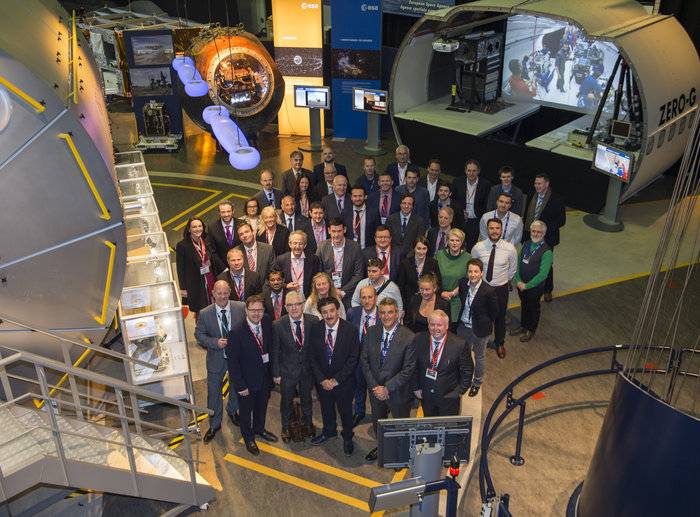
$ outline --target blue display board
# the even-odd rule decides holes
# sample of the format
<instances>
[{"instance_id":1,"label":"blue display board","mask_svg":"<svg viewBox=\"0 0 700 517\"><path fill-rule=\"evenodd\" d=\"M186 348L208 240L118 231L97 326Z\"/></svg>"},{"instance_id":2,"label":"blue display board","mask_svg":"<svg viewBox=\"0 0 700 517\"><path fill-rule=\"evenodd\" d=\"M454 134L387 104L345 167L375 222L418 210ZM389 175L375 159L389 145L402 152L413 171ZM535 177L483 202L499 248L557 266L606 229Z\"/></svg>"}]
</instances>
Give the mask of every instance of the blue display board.
<instances>
[{"instance_id":1,"label":"blue display board","mask_svg":"<svg viewBox=\"0 0 700 517\"><path fill-rule=\"evenodd\" d=\"M419 17L430 11L455 6L455 0L383 0L382 6L384 12L388 13Z\"/></svg>"},{"instance_id":2,"label":"blue display board","mask_svg":"<svg viewBox=\"0 0 700 517\"><path fill-rule=\"evenodd\" d=\"M379 88L381 75L381 21L382 5L380 0L331 0L331 24L333 28L331 35L332 96L334 135L338 137L355 138L367 138L367 114L352 110L352 91L353 87Z\"/></svg>"}]
</instances>

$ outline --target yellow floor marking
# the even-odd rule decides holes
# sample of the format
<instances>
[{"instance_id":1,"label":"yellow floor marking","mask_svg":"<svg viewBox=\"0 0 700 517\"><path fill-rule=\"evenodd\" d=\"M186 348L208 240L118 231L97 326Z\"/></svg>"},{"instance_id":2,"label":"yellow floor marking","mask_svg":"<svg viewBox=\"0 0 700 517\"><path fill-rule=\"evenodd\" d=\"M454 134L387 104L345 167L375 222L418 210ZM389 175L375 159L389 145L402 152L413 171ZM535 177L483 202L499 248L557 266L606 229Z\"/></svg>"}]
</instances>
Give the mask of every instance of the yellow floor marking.
<instances>
[{"instance_id":1,"label":"yellow floor marking","mask_svg":"<svg viewBox=\"0 0 700 517\"><path fill-rule=\"evenodd\" d=\"M383 484L361 476L353 474L344 470L319 462L283 449L259 442L256 442L260 450L322 472L351 482L363 486L370 488L381 486ZM240 443L244 443L243 439L240 439Z\"/></svg>"},{"instance_id":2,"label":"yellow floor marking","mask_svg":"<svg viewBox=\"0 0 700 517\"><path fill-rule=\"evenodd\" d=\"M175 221L204 204L221 194L221 191L216 191L202 200L186 209L162 223L162 228L164 228L170 224ZM185 222L178 228L182 228L187 223Z\"/></svg>"},{"instance_id":3,"label":"yellow floor marking","mask_svg":"<svg viewBox=\"0 0 700 517\"><path fill-rule=\"evenodd\" d=\"M359 509L365 512L369 512L369 507L367 502L358 499L305 480L279 471L231 454L227 454L224 458L227 461L248 469L279 480L311 492L342 503Z\"/></svg>"}]
</instances>

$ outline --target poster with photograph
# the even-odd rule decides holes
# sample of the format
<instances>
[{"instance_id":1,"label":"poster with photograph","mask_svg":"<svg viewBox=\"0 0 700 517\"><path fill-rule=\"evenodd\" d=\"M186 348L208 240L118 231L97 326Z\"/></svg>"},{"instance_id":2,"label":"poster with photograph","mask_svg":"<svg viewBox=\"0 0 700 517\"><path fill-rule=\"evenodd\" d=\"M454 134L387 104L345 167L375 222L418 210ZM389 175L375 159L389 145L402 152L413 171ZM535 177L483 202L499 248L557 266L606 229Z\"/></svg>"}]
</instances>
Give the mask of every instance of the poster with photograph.
<instances>
[{"instance_id":1,"label":"poster with photograph","mask_svg":"<svg viewBox=\"0 0 700 517\"><path fill-rule=\"evenodd\" d=\"M172 81L170 67L155 67L151 68L136 68L129 71L133 96L165 96L172 95Z\"/></svg>"},{"instance_id":2,"label":"poster with photograph","mask_svg":"<svg viewBox=\"0 0 700 517\"><path fill-rule=\"evenodd\" d=\"M142 35L131 37L131 45L133 56L133 66L171 65L174 58L174 53L172 37L170 34L158 34L154 35Z\"/></svg>"}]
</instances>

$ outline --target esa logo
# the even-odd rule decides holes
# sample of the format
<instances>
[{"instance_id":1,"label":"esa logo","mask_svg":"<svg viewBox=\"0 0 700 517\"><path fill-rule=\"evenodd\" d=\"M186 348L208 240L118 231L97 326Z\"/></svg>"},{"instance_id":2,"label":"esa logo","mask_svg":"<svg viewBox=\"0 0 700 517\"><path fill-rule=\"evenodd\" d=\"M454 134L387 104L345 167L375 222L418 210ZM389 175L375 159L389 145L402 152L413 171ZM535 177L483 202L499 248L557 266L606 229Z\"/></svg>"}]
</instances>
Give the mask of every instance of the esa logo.
<instances>
[{"instance_id":1,"label":"esa logo","mask_svg":"<svg viewBox=\"0 0 700 517\"><path fill-rule=\"evenodd\" d=\"M686 94L682 94L677 98L675 98L663 105L659 107L660 116L659 125L660 126L682 114L686 107L691 107L695 104L696 98L696 89L692 88L686 97Z\"/></svg>"},{"instance_id":2,"label":"esa logo","mask_svg":"<svg viewBox=\"0 0 700 517\"><path fill-rule=\"evenodd\" d=\"M365 12L366 11L379 11L379 5L369 5L364 3L362 4L361 5L361 11Z\"/></svg>"},{"instance_id":3,"label":"esa logo","mask_svg":"<svg viewBox=\"0 0 700 517\"><path fill-rule=\"evenodd\" d=\"M303 2L302 4L301 2L301 7L303 10L310 9L317 9L319 8L319 4L317 3L311 3Z\"/></svg>"}]
</instances>

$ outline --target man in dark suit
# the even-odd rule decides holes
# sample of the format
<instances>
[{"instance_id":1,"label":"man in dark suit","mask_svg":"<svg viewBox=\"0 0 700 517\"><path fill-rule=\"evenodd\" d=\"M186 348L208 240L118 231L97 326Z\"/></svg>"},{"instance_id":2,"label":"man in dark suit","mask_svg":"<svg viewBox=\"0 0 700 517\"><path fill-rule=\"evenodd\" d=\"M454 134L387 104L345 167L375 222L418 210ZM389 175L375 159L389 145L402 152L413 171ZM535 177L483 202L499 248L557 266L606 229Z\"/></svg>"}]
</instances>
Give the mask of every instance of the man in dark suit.
<instances>
[{"instance_id":1,"label":"man in dark suit","mask_svg":"<svg viewBox=\"0 0 700 517\"><path fill-rule=\"evenodd\" d=\"M346 167L339 163L335 162L335 154L333 148L330 146L324 146L322 150L322 162L314 166L312 177L312 185L317 185L323 182L324 178L324 171L333 170L335 174L347 177Z\"/></svg>"},{"instance_id":2,"label":"man in dark suit","mask_svg":"<svg viewBox=\"0 0 700 517\"><path fill-rule=\"evenodd\" d=\"M373 425L376 433L377 420L386 418L390 412L394 419L410 417L411 385L416 363L415 348L413 342L414 333L399 323L400 314L396 301L392 298L383 298L379 304L379 316L382 324L368 328L361 346L361 359L362 368L369 390ZM377 457L377 447L366 455L366 461L375 461Z\"/></svg>"},{"instance_id":3,"label":"man in dark suit","mask_svg":"<svg viewBox=\"0 0 700 517\"><path fill-rule=\"evenodd\" d=\"M237 232L239 221L234 217L235 211L234 207L231 201L227 199L219 202L218 208L220 217L208 225L208 249L211 255L214 269L214 274L217 275L226 269L226 255L228 251L240 244Z\"/></svg>"},{"instance_id":4,"label":"man in dark suit","mask_svg":"<svg viewBox=\"0 0 700 517\"><path fill-rule=\"evenodd\" d=\"M474 355L476 364L471 388L468 396L476 396L482 383L485 370L485 356L487 343L491 334L495 320L499 315L498 301L495 289L483 280L483 262L478 259L472 259L468 262L467 271L467 278L462 278L458 286L461 305L460 319L457 323L457 334L465 339Z\"/></svg>"},{"instance_id":5,"label":"man in dark suit","mask_svg":"<svg viewBox=\"0 0 700 517\"><path fill-rule=\"evenodd\" d=\"M340 304L335 297L327 297L318 301L318 309L324 319L311 326L310 365L316 382L323 420L323 432L311 440L311 444L318 445L337 435L336 414L336 406L340 415L342 425L343 449L345 455L349 456L354 452L352 403L355 386L355 371L359 357L359 345L357 331L350 323L340 319L338 311Z\"/></svg>"},{"instance_id":6,"label":"man in dark suit","mask_svg":"<svg viewBox=\"0 0 700 517\"><path fill-rule=\"evenodd\" d=\"M234 248L227 253L227 260L228 268L218 275L215 279L226 281L230 289L230 299L234 301L239 301L244 302L246 298L252 295L261 293L263 281L259 274L254 271L244 269L244 256L242 251L238 248Z\"/></svg>"},{"instance_id":7,"label":"man in dark suit","mask_svg":"<svg viewBox=\"0 0 700 517\"><path fill-rule=\"evenodd\" d=\"M487 201L491 186L490 182L480 177L480 166L477 160L471 159L465 163L465 175L457 178L453 181L452 190L452 197L464 207L464 230L466 235L465 244L465 249L470 250L477 241L479 234L479 222L486 210Z\"/></svg>"},{"instance_id":8,"label":"man in dark suit","mask_svg":"<svg viewBox=\"0 0 700 517\"><path fill-rule=\"evenodd\" d=\"M404 257L413 249L417 237L425 234L425 223L422 218L414 212L414 204L415 200L411 194L404 194L401 201L399 212L391 215L387 221L386 227L390 230L392 237L392 245L400 249Z\"/></svg>"},{"instance_id":9,"label":"man in dark suit","mask_svg":"<svg viewBox=\"0 0 700 517\"><path fill-rule=\"evenodd\" d=\"M542 220L546 225L547 229L545 240L554 255L554 247L560 243L560 228L566 224L566 215L564 203L550 189L550 177L543 173L535 176L534 184L535 192L528 203L523 234L523 241L530 240L529 229L534 220ZM553 266L551 267L544 288L544 299L547 303L552 301L553 281Z\"/></svg>"},{"instance_id":10,"label":"man in dark suit","mask_svg":"<svg viewBox=\"0 0 700 517\"><path fill-rule=\"evenodd\" d=\"M286 196L282 198L281 207L281 212L280 216L282 223L290 234L296 230L300 230L310 236L311 234L311 225L308 218L305 217L295 212L295 199L291 196ZM309 248L310 253L315 253L316 248L314 241L314 246Z\"/></svg>"},{"instance_id":11,"label":"man in dark suit","mask_svg":"<svg viewBox=\"0 0 700 517\"><path fill-rule=\"evenodd\" d=\"M376 170L376 161L374 157L368 156L363 159L363 174L356 180L355 186L363 187L368 195L379 190L378 180L379 176Z\"/></svg>"},{"instance_id":12,"label":"man in dark suit","mask_svg":"<svg viewBox=\"0 0 700 517\"><path fill-rule=\"evenodd\" d=\"M459 414L461 397L470 387L474 366L469 348L463 339L449 331L449 317L444 311L437 309L428 316L428 331L416 334L414 340L416 359L414 394L421 402L425 416L453 416Z\"/></svg>"},{"instance_id":13,"label":"man in dark suit","mask_svg":"<svg viewBox=\"0 0 700 517\"><path fill-rule=\"evenodd\" d=\"M377 211L369 209L366 202L367 198L367 194L364 188L359 186L354 186L351 191L351 198L352 206L344 221L346 226L346 237L358 243L361 249L374 245L374 235L376 227L379 225L379 215Z\"/></svg>"},{"instance_id":14,"label":"man in dark suit","mask_svg":"<svg viewBox=\"0 0 700 517\"><path fill-rule=\"evenodd\" d=\"M393 180L390 174L386 173L380 175L378 180L379 190L369 195L367 203L371 210L379 212L381 224L386 224L386 221L390 215L399 211L400 207L400 198L393 188Z\"/></svg>"},{"instance_id":15,"label":"man in dark suit","mask_svg":"<svg viewBox=\"0 0 700 517\"><path fill-rule=\"evenodd\" d=\"M313 197L318 200L322 200L328 195L333 193L333 180L337 174L333 168L323 171L323 176L321 180L317 184L313 186Z\"/></svg>"},{"instance_id":16,"label":"man in dark suit","mask_svg":"<svg viewBox=\"0 0 700 517\"><path fill-rule=\"evenodd\" d=\"M265 429L266 414L272 380L270 368L270 352L272 345L272 326L269 318L264 313L264 305L261 295L253 295L246 300L246 320L236 327L232 327L228 337L226 352L228 358L229 378L238 396L240 411L240 429L247 450L254 455L259 455L259 450L255 441L255 435L270 443L278 440L274 434Z\"/></svg>"},{"instance_id":17,"label":"man in dark suit","mask_svg":"<svg viewBox=\"0 0 700 517\"><path fill-rule=\"evenodd\" d=\"M430 217L429 209L430 205L430 197L426 188L418 185L418 180L419 176L417 172L409 169L406 173L406 180L405 184L397 188L396 191L402 199L405 194L411 194L414 199L414 213L422 218L426 226L429 225Z\"/></svg>"},{"instance_id":18,"label":"man in dark suit","mask_svg":"<svg viewBox=\"0 0 700 517\"><path fill-rule=\"evenodd\" d=\"M333 193L326 196L321 200L323 204L327 221L334 218L340 218L344 220L350 215L352 208L352 204L350 196L347 191L348 179L343 176L337 175L333 180Z\"/></svg>"},{"instance_id":19,"label":"man in dark suit","mask_svg":"<svg viewBox=\"0 0 700 517\"><path fill-rule=\"evenodd\" d=\"M268 169L263 169L260 174L260 184L262 188L253 198L257 200L260 210L267 206L272 206L277 209L280 208L281 200L283 196L280 190L273 187L273 173Z\"/></svg>"},{"instance_id":20,"label":"man in dark suit","mask_svg":"<svg viewBox=\"0 0 700 517\"><path fill-rule=\"evenodd\" d=\"M406 175L406 171L410 169L415 171L419 174L420 170L417 165L410 163L410 151L408 147L404 145L399 145L396 149L395 153L396 161L387 165L386 170L387 174L391 175L394 186L398 188L400 186L405 184Z\"/></svg>"},{"instance_id":21,"label":"man in dark suit","mask_svg":"<svg viewBox=\"0 0 700 517\"><path fill-rule=\"evenodd\" d=\"M288 314L273 323L272 372L274 382L280 386L281 398L280 408L282 429L281 436L284 443L289 443L291 437L289 429L294 396L298 390L307 435L311 437L316 435L312 417L312 389L314 385L314 381L309 362L309 354L311 331L311 326L319 320L315 315L303 314L304 298L297 290L286 293L285 306Z\"/></svg>"},{"instance_id":22,"label":"man in dark suit","mask_svg":"<svg viewBox=\"0 0 700 517\"><path fill-rule=\"evenodd\" d=\"M320 269L320 259L309 251L308 255L305 251L307 244L307 234L300 230L296 230L290 234L289 241L289 246L291 251L284 254L277 258L277 266L283 272L287 291L294 290L299 290L304 298L308 297L311 292L311 282L313 277Z\"/></svg>"},{"instance_id":23,"label":"man in dark suit","mask_svg":"<svg viewBox=\"0 0 700 517\"><path fill-rule=\"evenodd\" d=\"M426 177L420 179L418 184L428 190L431 203L437 196L437 192L440 186L445 183L440 179L441 169L441 164L440 159L434 158L429 161L427 171Z\"/></svg>"},{"instance_id":24,"label":"man in dark suit","mask_svg":"<svg viewBox=\"0 0 700 517\"><path fill-rule=\"evenodd\" d=\"M215 412L209 419L209 428L203 439L206 444L212 440L221 427L223 412L222 387L227 369L227 358L224 351L228 343L229 328L240 325L245 320L245 303L229 301L230 289L226 281L216 281L212 293L214 303L208 306L201 311L198 317L194 334L198 344L207 350L206 358L207 378L207 407ZM228 396L227 413L234 425L239 425L239 417L237 413L237 396L230 391Z\"/></svg>"},{"instance_id":25,"label":"man in dark suit","mask_svg":"<svg viewBox=\"0 0 700 517\"><path fill-rule=\"evenodd\" d=\"M501 193L505 193L510 194L512 201L512 205L510 209L512 212L522 217L524 212L525 204L523 191L513 184L514 175L513 168L509 166L504 166L499 169L499 175L500 183L492 186L490 190L487 202L487 211L495 210L497 206L497 200Z\"/></svg>"},{"instance_id":26,"label":"man in dark suit","mask_svg":"<svg viewBox=\"0 0 700 517\"><path fill-rule=\"evenodd\" d=\"M377 304L377 297L376 290L371 286L366 286L360 290L360 306L350 308L347 312L347 320L359 329L359 338L361 349L364 336L370 327L380 322ZM353 427L357 426L364 418L366 414L366 399L367 385L361 363L359 361L356 371L356 387L354 399Z\"/></svg>"},{"instance_id":27,"label":"man in dark suit","mask_svg":"<svg viewBox=\"0 0 700 517\"><path fill-rule=\"evenodd\" d=\"M429 229L427 233L428 246L429 248L428 252L429 256L434 257L437 252L447 247L449 231L453 228L453 219L454 213L452 207L445 207L440 209L436 226Z\"/></svg>"},{"instance_id":28,"label":"man in dark suit","mask_svg":"<svg viewBox=\"0 0 700 517\"><path fill-rule=\"evenodd\" d=\"M363 250L364 261L365 265L369 259L378 258L384 262L384 273L387 278L393 281L397 279L400 264L403 257L400 248L391 245L391 233L388 227L380 224L375 231L375 246L368 247Z\"/></svg>"},{"instance_id":29,"label":"man in dark suit","mask_svg":"<svg viewBox=\"0 0 700 517\"><path fill-rule=\"evenodd\" d=\"M269 271L274 266L275 254L271 245L256 240L255 235L250 224L244 222L239 225L238 233L241 243L237 248L243 252L244 258L244 266L247 271L254 271L258 273L262 279L266 278Z\"/></svg>"},{"instance_id":30,"label":"man in dark suit","mask_svg":"<svg viewBox=\"0 0 700 517\"><path fill-rule=\"evenodd\" d=\"M462 229L464 225L464 207L457 201L453 198L450 184L445 183L439 186L436 198L430 204L429 210L430 214L430 227L438 227L438 211L442 208L448 207L452 209L453 215L452 225L456 228Z\"/></svg>"},{"instance_id":31,"label":"man in dark suit","mask_svg":"<svg viewBox=\"0 0 700 517\"><path fill-rule=\"evenodd\" d=\"M286 293L284 273L276 266L268 272L267 282L263 285L262 292L265 308L265 313L271 318L273 322L279 320L282 316L286 314L284 299Z\"/></svg>"},{"instance_id":32,"label":"man in dark suit","mask_svg":"<svg viewBox=\"0 0 700 517\"><path fill-rule=\"evenodd\" d=\"M329 274L346 308L350 307L351 299L358 282L364 277L364 262L362 253L357 243L345 238L345 226L342 220L337 218L329 220L330 234L330 239L323 241L316 252L321 262L321 270Z\"/></svg>"},{"instance_id":33,"label":"man in dark suit","mask_svg":"<svg viewBox=\"0 0 700 517\"><path fill-rule=\"evenodd\" d=\"M294 195L296 188L296 184L300 176L305 175L311 180L312 178L312 171L303 168L303 162L304 158L302 152L298 150L294 150L290 155L290 168L282 173L282 195Z\"/></svg>"}]
</instances>

